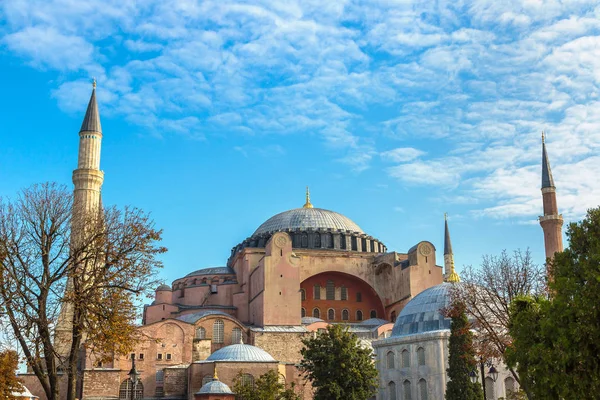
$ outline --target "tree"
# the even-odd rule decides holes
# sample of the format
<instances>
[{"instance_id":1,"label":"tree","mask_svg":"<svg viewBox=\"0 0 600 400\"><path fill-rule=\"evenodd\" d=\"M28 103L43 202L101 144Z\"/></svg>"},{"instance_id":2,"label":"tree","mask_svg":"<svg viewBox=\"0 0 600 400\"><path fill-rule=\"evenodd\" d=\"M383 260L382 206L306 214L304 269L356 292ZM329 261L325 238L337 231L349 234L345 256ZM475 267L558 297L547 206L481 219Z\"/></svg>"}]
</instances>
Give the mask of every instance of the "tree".
<instances>
[{"instance_id":1,"label":"tree","mask_svg":"<svg viewBox=\"0 0 600 400\"><path fill-rule=\"evenodd\" d=\"M246 384L243 378L244 374L241 370L234 380L233 391L241 400L300 400L300 396L295 392L293 382L288 388L285 383L280 381L279 375L275 370L271 370L260 376L253 385Z\"/></svg>"},{"instance_id":2,"label":"tree","mask_svg":"<svg viewBox=\"0 0 600 400\"><path fill-rule=\"evenodd\" d=\"M484 256L482 264L478 270L469 265L461 274L462 284L458 286L454 297L462 300L466 307L466 313L474 318L473 328L477 333L474 338L477 354L485 360L492 358L502 359L506 363L505 354L512 342L512 338L509 332L509 309L512 301L521 296L540 296L546 293L546 285L545 268L532 262L530 252L515 251L511 258L504 250L500 256ZM527 391L526 383L521 382L519 375L513 367L508 368L517 382Z\"/></svg>"},{"instance_id":3,"label":"tree","mask_svg":"<svg viewBox=\"0 0 600 400\"><path fill-rule=\"evenodd\" d=\"M23 390L20 382L16 375L16 373L18 366L18 359L17 352L10 350L6 350L1 352L0 353L0 399L4 400L6 399L15 400L17 399L13 396L13 392L20 392Z\"/></svg>"},{"instance_id":4,"label":"tree","mask_svg":"<svg viewBox=\"0 0 600 400\"><path fill-rule=\"evenodd\" d=\"M594 399L600 391L600 323L600 256L600 208L589 210L585 219L578 223L571 223L566 230L570 248L555 254L553 260L549 260L549 271L552 278L549 283L550 298L538 297L526 297L515 300L511 306L510 333L515 339L508 359L530 385L535 398Z\"/></svg>"},{"instance_id":5,"label":"tree","mask_svg":"<svg viewBox=\"0 0 600 400\"><path fill-rule=\"evenodd\" d=\"M48 399L54 400L59 398L58 371L66 371L68 375L67 399L75 399L77 367L83 344L86 351L96 352L102 357L129 352L135 342L136 301L152 287L156 271L162 265L155 257L167 250L157 245L162 236L147 215L137 209L126 208L122 210L111 208L74 215L72 193L64 187L50 182L22 190L14 201L0 199L0 255L1 269L0 304L4 307L6 323L23 352L29 368L37 376Z\"/></svg>"},{"instance_id":6,"label":"tree","mask_svg":"<svg viewBox=\"0 0 600 400\"><path fill-rule=\"evenodd\" d=\"M482 391L481 384L477 382L472 383L469 374L476 369L475 350L473 346L473 334L470 329L470 325L465 312L465 305L460 301L456 301L443 313L447 316L452 318L451 327L451 334L449 340L449 366L447 370L450 380L447 385L445 396L446 400L481 400L482 396Z\"/></svg>"},{"instance_id":7,"label":"tree","mask_svg":"<svg viewBox=\"0 0 600 400\"><path fill-rule=\"evenodd\" d=\"M372 359L372 351L361 347L356 336L340 325L329 325L326 331L320 332L314 337L303 339L304 348L300 351L303 357L300 366L316 389L314 400L365 400L374 395L377 387L377 372Z\"/></svg>"}]
</instances>

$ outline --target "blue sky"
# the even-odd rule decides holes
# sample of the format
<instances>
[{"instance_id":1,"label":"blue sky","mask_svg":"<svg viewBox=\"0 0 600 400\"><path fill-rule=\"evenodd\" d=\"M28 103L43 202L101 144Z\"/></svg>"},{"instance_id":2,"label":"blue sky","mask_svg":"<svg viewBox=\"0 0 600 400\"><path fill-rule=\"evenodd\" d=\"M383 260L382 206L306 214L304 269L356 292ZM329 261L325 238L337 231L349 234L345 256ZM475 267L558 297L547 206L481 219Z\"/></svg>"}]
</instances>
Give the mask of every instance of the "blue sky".
<instances>
[{"instance_id":1,"label":"blue sky","mask_svg":"<svg viewBox=\"0 0 600 400\"><path fill-rule=\"evenodd\" d=\"M304 187L310 185L314 206L340 211L395 251L404 252L420 240L431 240L437 247L438 264L442 264L443 214L449 212L456 265L479 264L482 255L529 247L538 263L543 262L542 232L535 218L541 213L540 172L540 133L545 130L561 210L567 222L581 219L586 209L600 204L598 178L600 171L600 8L595 1L392 1L265 1L243 2L220 0L166 2L155 0L5 0L0 3L0 196L13 196L19 188L49 180L71 185L71 174L76 165L78 131L90 93L92 77L96 77L104 135L102 161L105 178L102 197L106 204L134 205L151 212L158 226L164 228L164 244L169 248L162 276L167 282L198 268L224 264L231 249L273 214L303 205Z\"/></svg>"}]
</instances>

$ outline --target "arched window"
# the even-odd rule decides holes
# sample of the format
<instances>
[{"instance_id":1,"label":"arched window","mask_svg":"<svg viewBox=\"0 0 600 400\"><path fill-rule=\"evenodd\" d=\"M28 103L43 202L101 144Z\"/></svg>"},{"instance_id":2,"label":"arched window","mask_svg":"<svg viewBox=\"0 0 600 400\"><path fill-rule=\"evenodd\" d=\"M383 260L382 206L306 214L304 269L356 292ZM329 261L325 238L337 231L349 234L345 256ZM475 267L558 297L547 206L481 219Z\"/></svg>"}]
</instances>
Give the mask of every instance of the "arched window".
<instances>
[{"instance_id":1,"label":"arched window","mask_svg":"<svg viewBox=\"0 0 600 400\"><path fill-rule=\"evenodd\" d=\"M326 240L326 247L329 248L333 248L334 246L333 236L331 233L327 233L325 238Z\"/></svg>"},{"instance_id":2,"label":"arched window","mask_svg":"<svg viewBox=\"0 0 600 400\"><path fill-rule=\"evenodd\" d=\"M301 297L301 301L305 301L306 299L306 293L304 289L300 289Z\"/></svg>"},{"instance_id":3,"label":"arched window","mask_svg":"<svg viewBox=\"0 0 600 400\"><path fill-rule=\"evenodd\" d=\"M424 348L421 347L417 349L417 356L418 366L424 366L425 364L425 352Z\"/></svg>"},{"instance_id":4,"label":"arched window","mask_svg":"<svg viewBox=\"0 0 600 400\"><path fill-rule=\"evenodd\" d=\"M394 311L392 311L391 316L391 321L393 324L396 320L396 312Z\"/></svg>"},{"instance_id":5,"label":"arched window","mask_svg":"<svg viewBox=\"0 0 600 400\"><path fill-rule=\"evenodd\" d=\"M485 380L485 384L486 400L496 400L495 389L494 380L490 377L486 377Z\"/></svg>"},{"instance_id":6,"label":"arched window","mask_svg":"<svg viewBox=\"0 0 600 400\"><path fill-rule=\"evenodd\" d=\"M397 399L396 394L396 386L394 382L392 380L388 385L389 399L391 400L395 400Z\"/></svg>"},{"instance_id":7,"label":"arched window","mask_svg":"<svg viewBox=\"0 0 600 400\"><path fill-rule=\"evenodd\" d=\"M343 234L341 234L340 237L340 248L342 249L346 249L346 236Z\"/></svg>"},{"instance_id":8,"label":"arched window","mask_svg":"<svg viewBox=\"0 0 600 400\"><path fill-rule=\"evenodd\" d=\"M246 373L241 375L241 382L242 386L247 386L254 387L254 377L251 375Z\"/></svg>"},{"instance_id":9,"label":"arched window","mask_svg":"<svg viewBox=\"0 0 600 400\"><path fill-rule=\"evenodd\" d=\"M133 385L130 379L125 379L121 384L119 390L119 399L122 400L132 400L130 399L137 400L143 398L143 384L139 381L135 387L134 391ZM133 398L132 396L133 393Z\"/></svg>"},{"instance_id":10,"label":"arched window","mask_svg":"<svg viewBox=\"0 0 600 400\"><path fill-rule=\"evenodd\" d=\"M387 354L387 368L389 369L393 369L395 368L394 357L394 353L393 351L389 351Z\"/></svg>"},{"instance_id":11,"label":"arched window","mask_svg":"<svg viewBox=\"0 0 600 400\"><path fill-rule=\"evenodd\" d=\"M328 320L334 320L335 318L335 310L330 308L329 310L328 308Z\"/></svg>"},{"instance_id":12,"label":"arched window","mask_svg":"<svg viewBox=\"0 0 600 400\"><path fill-rule=\"evenodd\" d=\"M515 381L512 377L508 377L504 380L505 390L505 397L509 398L511 395L515 393Z\"/></svg>"},{"instance_id":13,"label":"arched window","mask_svg":"<svg viewBox=\"0 0 600 400\"><path fill-rule=\"evenodd\" d=\"M335 300L335 288L334 283L332 280L328 280L326 284L326 300Z\"/></svg>"},{"instance_id":14,"label":"arched window","mask_svg":"<svg viewBox=\"0 0 600 400\"><path fill-rule=\"evenodd\" d=\"M197 279L194 279L193 281L193 285L196 285L197 283Z\"/></svg>"},{"instance_id":15,"label":"arched window","mask_svg":"<svg viewBox=\"0 0 600 400\"><path fill-rule=\"evenodd\" d=\"M314 240L314 247L316 248L320 248L321 246L321 235L319 233L315 233Z\"/></svg>"},{"instance_id":16,"label":"arched window","mask_svg":"<svg viewBox=\"0 0 600 400\"><path fill-rule=\"evenodd\" d=\"M351 238L351 250L356 251L357 251L357 237L353 236Z\"/></svg>"},{"instance_id":17,"label":"arched window","mask_svg":"<svg viewBox=\"0 0 600 400\"><path fill-rule=\"evenodd\" d=\"M419 400L428 400L428 395L427 384L425 379L420 379L418 383L419 395L420 396Z\"/></svg>"},{"instance_id":18,"label":"arched window","mask_svg":"<svg viewBox=\"0 0 600 400\"><path fill-rule=\"evenodd\" d=\"M356 320L358 321L362 321L363 319L363 314L361 310L358 310L356 313Z\"/></svg>"},{"instance_id":19,"label":"arched window","mask_svg":"<svg viewBox=\"0 0 600 400\"><path fill-rule=\"evenodd\" d=\"M241 342L242 338L242 332L240 328L236 327L232 329L232 338L231 343L234 344L238 344Z\"/></svg>"},{"instance_id":20,"label":"arched window","mask_svg":"<svg viewBox=\"0 0 600 400\"><path fill-rule=\"evenodd\" d=\"M196 330L195 338L198 339L205 339L206 337L206 330L202 327L198 327Z\"/></svg>"},{"instance_id":21,"label":"arched window","mask_svg":"<svg viewBox=\"0 0 600 400\"><path fill-rule=\"evenodd\" d=\"M215 343L223 343L224 341L224 323L222 320L218 319L213 324L213 331L212 342Z\"/></svg>"},{"instance_id":22,"label":"arched window","mask_svg":"<svg viewBox=\"0 0 600 400\"><path fill-rule=\"evenodd\" d=\"M203 386L207 383L212 382L213 378L213 376L211 375L205 375L202 380L202 386Z\"/></svg>"},{"instance_id":23,"label":"arched window","mask_svg":"<svg viewBox=\"0 0 600 400\"><path fill-rule=\"evenodd\" d=\"M347 288L344 286L342 286L341 289L341 300L345 301L346 299L347 301Z\"/></svg>"},{"instance_id":24,"label":"arched window","mask_svg":"<svg viewBox=\"0 0 600 400\"><path fill-rule=\"evenodd\" d=\"M405 380L403 383L403 400L412 400L412 397L411 384L409 380Z\"/></svg>"},{"instance_id":25,"label":"arched window","mask_svg":"<svg viewBox=\"0 0 600 400\"><path fill-rule=\"evenodd\" d=\"M349 319L349 311L347 309L343 309L345 310L342 310L342 320L344 321L348 321Z\"/></svg>"},{"instance_id":26,"label":"arched window","mask_svg":"<svg viewBox=\"0 0 600 400\"><path fill-rule=\"evenodd\" d=\"M320 286L319 284L315 284L314 287L314 299L316 300L320 300Z\"/></svg>"},{"instance_id":27,"label":"arched window","mask_svg":"<svg viewBox=\"0 0 600 400\"><path fill-rule=\"evenodd\" d=\"M308 247L308 235L305 233L303 233L301 239L301 247L306 248Z\"/></svg>"},{"instance_id":28,"label":"arched window","mask_svg":"<svg viewBox=\"0 0 600 400\"><path fill-rule=\"evenodd\" d=\"M320 318L320 312L319 308L314 308L313 311L313 317L316 318Z\"/></svg>"},{"instance_id":29,"label":"arched window","mask_svg":"<svg viewBox=\"0 0 600 400\"><path fill-rule=\"evenodd\" d=\"M362 302L362 294L359 292L357 292L356 295L356 302Z\"/></svg>"},{"instance_id":30,"label":"arched window","mask_svg":"<svg viewBox=\"0 0 600 400\"><path fill-rule=\"evenodd\" d=\"M305 308L301 308L301 316L302 318L306 317L306 312Z\"/></svg>"},{"instance_id":31,"label":"arched window","mask_svg":"<svg viewBox=\"0 0 600 400\"><path fill-rule=\"evenodd\" d=\"M402 356L402 368L410 368L410 355L409 351L405 349L406 350L403 350L401 354Z\"/></svg>"},{"instance_id":32,"label":"arched window","mask_svg":"<svg viewBox=\"0 0 600 400\"><path fill-rule=\"evenodd\" d=\"M206 285L207 283L207 279L205 278L203 278L201 282L201 284Z\"/></svg>"},{"instance_id":33,"label":"arched window","mask_svg":"<svg viewBox=\"0 0 600 400\"><path fill-rule=\"evenodd\" d=\"M370 314L370 318L377 318L377 314L376 310L371 310Z\"/></svg>"}]
</instances>

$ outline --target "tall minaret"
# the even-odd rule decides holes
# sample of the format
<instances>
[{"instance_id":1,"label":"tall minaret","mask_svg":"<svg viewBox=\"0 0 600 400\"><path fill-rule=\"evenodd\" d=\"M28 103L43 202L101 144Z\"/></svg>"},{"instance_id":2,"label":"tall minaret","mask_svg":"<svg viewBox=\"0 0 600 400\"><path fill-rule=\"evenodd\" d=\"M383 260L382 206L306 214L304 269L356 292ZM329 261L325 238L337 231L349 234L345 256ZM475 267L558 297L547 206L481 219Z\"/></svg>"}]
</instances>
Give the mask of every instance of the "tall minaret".
<instances>
[{"instance_id":1,"label":"tall minaret","mask_svg":"<svg viewBox=\"0 0 600 400\"><path fill-rule=\"evenodd\" d=\"M88 104L86 113L79 134L78 168L73 171L74 194L71 227L71 245L76 247L79 238L88 221L88 217L101 212L101 191L104 175L100 168L100 160L102 133L96 97L96 82L94 79L92 93ZM71 344L73 309L71 303L63 302L56 326L55 339L55 349L60 356L64 357L69 354ZM67 282L67 292L73 286L69 278Z\"/></svg>"},{"instance_id":2,"label":"tall minaret","mask_svg":"<svg viewBox=\"0 0 600 400\"><path fill-rule=\"evenodd\" d=\"M447 213L444 214L445 224L444 251L444 265L445 269L444 273L445 281L450 282L459 282L460 280L459 276L455 271L453 254L449 231L447 217Z\"/></svg>"},{"instance_id":3,"label":"tall minaret","mask_svg":"<svg viewBox=\"0 0 600 400\"><path fill-rule=\"evenodd\" d=\"M562 234L563 216L558 213L556 195L556 191L546 149L544 132L542 132L542 171L541 188L543 200L543 207L544 215L539 217L540 224L543 230L544 234L545 251L546 259L553 259L554 253L563 251Z\"/></svg>"}]
</instances>

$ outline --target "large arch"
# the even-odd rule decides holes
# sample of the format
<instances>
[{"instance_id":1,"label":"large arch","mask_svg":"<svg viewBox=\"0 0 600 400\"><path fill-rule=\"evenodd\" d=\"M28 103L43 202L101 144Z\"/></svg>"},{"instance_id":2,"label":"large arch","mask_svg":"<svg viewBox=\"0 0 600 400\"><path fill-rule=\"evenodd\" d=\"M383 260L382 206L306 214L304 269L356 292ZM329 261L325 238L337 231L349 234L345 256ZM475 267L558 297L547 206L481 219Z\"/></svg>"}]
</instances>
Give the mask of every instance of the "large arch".
<instances>
[{"instance_id":1,"label":"large arch","mask_svg":"<svg viewBox=\"0 0 600 400\"><path fill-rule=\"evenodd\" d=\"M301 301L303 309L310 310L317 307L321 310L327 310L331 309L335 310L335 318L329 322L361 322L357 320L357 311L362 311L363 319L368 319L372 310L375 310L378 318L385 318L383 302L377 293L369 283L354 275L336 271L326 271L311 276L301 282L301 287L305 292L305 300ZM343 310L348 310L349 320L342 320ZM334 297L331 296L331 282L333 282L334 290ZM315 288L320 288L320 293L315 294ZM344 297L341 293L345 293Z\"/></svg>"}]
</instances>

